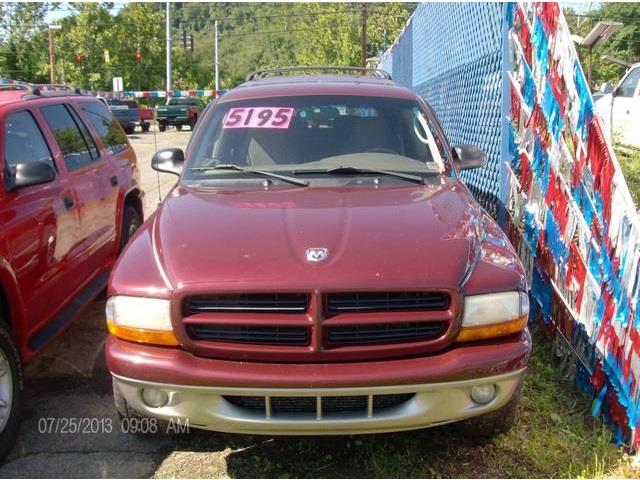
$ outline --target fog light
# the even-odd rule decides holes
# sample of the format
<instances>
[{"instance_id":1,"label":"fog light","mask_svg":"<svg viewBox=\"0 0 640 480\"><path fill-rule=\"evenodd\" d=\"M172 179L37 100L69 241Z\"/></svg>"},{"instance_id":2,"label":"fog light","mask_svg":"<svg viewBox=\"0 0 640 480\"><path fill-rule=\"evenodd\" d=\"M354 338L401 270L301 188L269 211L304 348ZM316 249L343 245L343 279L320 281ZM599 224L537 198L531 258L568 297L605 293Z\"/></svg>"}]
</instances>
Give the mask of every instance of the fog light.
<instances>
[{"instance_id":1,"label":"fog light","mask_svg":"<svg viewBox=\"0 0 640 480\"><path fill-rule=\"evenodd\" d=\"M142 399L146 405L154 408L158 408L163 406L167 404L168 400L168 396L166 392L152 388L147 389L142 389Z\"/></svg>"},{"instance_id":2,"label":"fog light","mask_svg":"<svg viewBox=\"0 0 640 480\"><path fill-rule=\"evenodd\" d=\"M470 396L473 401L479 404L486 404L490 402L495 398L496 394L496 386L493 384L485 384L481 385L472 387Z\"/></svg>"}]
</instances>

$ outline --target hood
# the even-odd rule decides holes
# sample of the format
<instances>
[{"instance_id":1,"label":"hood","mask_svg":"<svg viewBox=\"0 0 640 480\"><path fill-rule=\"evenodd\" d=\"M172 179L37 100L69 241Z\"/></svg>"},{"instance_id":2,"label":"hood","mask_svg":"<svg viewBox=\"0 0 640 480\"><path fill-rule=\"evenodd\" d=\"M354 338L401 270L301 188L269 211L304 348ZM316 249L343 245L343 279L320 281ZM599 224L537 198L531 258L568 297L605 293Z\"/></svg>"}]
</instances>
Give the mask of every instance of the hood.
<instances>
[{"instance_id":1,"label":"hood","mask_svg":"<svg viewBox=\"0 0 640 480\"><path fill-rule=\"evenodd\" d=\"M409 185L377 187L303 188L276 187L265 190L177 187L161 206L152 226L157 258L172 288L195 284L206 285L217 291L258 291L276 288L292 291L383 288L458 288L476 262L483 213L466 189L454 179L437 179L430 185ZM328 259L317 263L307 261L306 251L310 248L326 248Z\"/></svg>"}]
</instances>

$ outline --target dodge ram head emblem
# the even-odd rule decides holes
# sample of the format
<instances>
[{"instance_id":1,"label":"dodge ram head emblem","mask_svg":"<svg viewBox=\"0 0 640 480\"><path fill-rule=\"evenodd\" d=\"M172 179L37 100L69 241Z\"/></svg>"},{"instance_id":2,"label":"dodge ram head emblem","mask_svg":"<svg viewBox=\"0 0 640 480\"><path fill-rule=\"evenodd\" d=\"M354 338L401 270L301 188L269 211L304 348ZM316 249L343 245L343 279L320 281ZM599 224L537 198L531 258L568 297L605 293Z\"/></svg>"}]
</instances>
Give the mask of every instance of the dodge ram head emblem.
<instances>
[{"instance_id":1,"label":"dodge ram head emblem","mask_svg":"<svg viewBox=\"0 0 640 480\"><path fill-rule=\"evenodd\" d=\"M320 262L325 260L328 256L328 248L308 248L306 251L306 257L307 261L312 262Z\"/></svg>"}]
</instances>

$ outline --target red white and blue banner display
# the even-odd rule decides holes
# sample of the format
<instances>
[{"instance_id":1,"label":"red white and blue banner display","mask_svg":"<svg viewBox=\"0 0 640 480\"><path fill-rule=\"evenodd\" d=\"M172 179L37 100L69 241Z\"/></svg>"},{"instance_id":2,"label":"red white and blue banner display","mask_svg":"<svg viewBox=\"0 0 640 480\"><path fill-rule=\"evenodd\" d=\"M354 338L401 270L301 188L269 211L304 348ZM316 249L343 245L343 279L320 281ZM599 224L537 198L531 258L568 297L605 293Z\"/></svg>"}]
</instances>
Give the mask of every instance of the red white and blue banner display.
<instances>
[{"instance_id":1,"label":"red white and blue banner display","mask_svg":"<svg viewBox=\"0 0 640 480\"><path fill-rule=\"evenodd\" d=\"M510 23L507 37L511 67L506 76L510 91L509 150L505 170L509 181L507 204L510 238L529 266L532 298L544 325L552 327L569 341L578 358L576 378L583 388L594 395L593 414L602 414L613 427L618 442L628 442L637 450L640 445L640 436L637 432L640 409L640 223L621 169L598 116L562 11L557 3L510 4L506 20Z\"/></svg>"},{"instance_id":2,"label":"red white and blue banner display","mask_svg":"<svg viewBox=\"0 0 640 480\"><path fill-rule=\"evenodd\" d=\"M507 204L510 238L529 266L532 298L544 325L554 328L569 341L578 358L576 378L583 388L594 395L593 414L602 414L613 427L618 443L628 441L636 450L640 445L640 437L637 433L640 398L640 223L621 169L598 116L565 19L557 3L510 4L507 20L511 23L507 38L512 68L507 72L510 94L509 162L505 166L509 184Z\"/></svg>"},{"instance_id":3,"label":"red white and blue banner display","mask_svg":"<svg viewBox=\"0 0 640 480\"><path fill-rule=\"evenodd\" d=\"M473 191L493 203L487 207L498 217L528 270L532 303L531 322L538 322L553 340L563 368L571 373L579 387L593 397L592 414L603 417L613 430L617 442L640 452L640 222L619 164L599 118L561 7L556 3L533 2L498 4L420 4L394 45L379 58L379 66L388 69L396 80L416 90L432 104L453 142L478 144L489 152L489 168L498 170L496 177L480 172L463 177Z\"/></svg>"},{"instance_id":4,"label":"red white and blue banner display","mask_svg":"<svg viewBox=\"0 0 640 480\"><path fill-rule=\"evenodd\" d=\"M165 90L143 91L126 91L118 92L80 89L80 92L85 95L89 95L107 98L155 98L178 97L218 97L226 92L218 91L210 89L176 90L164 91ZM68 90L72 87L61 85L36 84L0 77L0 87L4 85L20 85L30 87L36 87L44 91L57 91Z\"/></svg>"}]
</instances>

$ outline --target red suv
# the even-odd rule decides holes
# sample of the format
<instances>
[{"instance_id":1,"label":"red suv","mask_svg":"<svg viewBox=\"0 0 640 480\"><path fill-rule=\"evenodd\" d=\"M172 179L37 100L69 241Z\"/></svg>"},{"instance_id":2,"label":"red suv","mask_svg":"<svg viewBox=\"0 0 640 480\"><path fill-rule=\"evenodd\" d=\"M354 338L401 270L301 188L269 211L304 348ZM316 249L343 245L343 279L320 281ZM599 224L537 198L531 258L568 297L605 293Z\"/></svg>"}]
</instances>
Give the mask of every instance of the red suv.
<instances>
[{"instance_id":1,"label":"red suv","mask_svg":"<svg viewBox=\"0 0 640 480\"><path fill-rule=\"evenodd\" d=\"M123 131L104 104L96 99L67 92L46 93L18 88L0 90L0 255L0 458L12 448L18 427L22 385L21 363L30 361L52 340L67 327L76 314L105 288L110 270L121 248L142 222L142 206L135 155Z\"/></svg>"},{"instance_id":2,"label":"red suv","mask_svg":"<svg viewBox=\"0 0 640 480\"><path fill-rule=\"evenodd\" d=\"M170 148L155 154L153 168L180 175L180 181L123 252L110 278L107 319L110 332L105 354L113 378L116 407L123 417L188 421L191 426L225 432L277 434L347 434L407 430L466 420L469 430L484 435L503 431L513 423L522 377L532 349L527 323L529 305L524 270L506 236L474 199L459 177L459 170L484 166L485 154L471 146L451 147L430 107L413 92L394 84L383 71L358 71L354 74L280 76L281 71L258 72L205 111L185 151Z\"/></svg>"}]
</instances>

